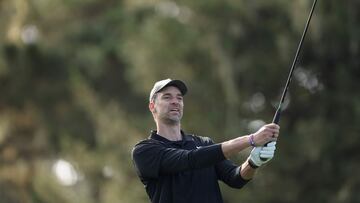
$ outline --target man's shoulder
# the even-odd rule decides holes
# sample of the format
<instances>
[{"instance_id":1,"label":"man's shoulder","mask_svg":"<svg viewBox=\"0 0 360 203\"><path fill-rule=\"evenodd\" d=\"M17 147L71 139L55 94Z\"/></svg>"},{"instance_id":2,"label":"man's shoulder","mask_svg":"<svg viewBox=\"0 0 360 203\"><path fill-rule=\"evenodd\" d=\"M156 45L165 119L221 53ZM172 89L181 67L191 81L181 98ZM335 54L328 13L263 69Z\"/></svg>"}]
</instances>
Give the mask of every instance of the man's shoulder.
<instances>
[{"instance_id":1,"label":"man's shoulder","mask_svg":"<svg viewBox=\"0 0 360 203\"><path fill-rule=\"evenodd\" d=\"M149 154L156 153L159 149L163 147L165 145L160 141L154 139L148 138L143 140L142 140L135 144L135 145L132 150L132 156L135 157L136 155L140 155L146 153L144 154Z\"/></svg>"}]
</instances>

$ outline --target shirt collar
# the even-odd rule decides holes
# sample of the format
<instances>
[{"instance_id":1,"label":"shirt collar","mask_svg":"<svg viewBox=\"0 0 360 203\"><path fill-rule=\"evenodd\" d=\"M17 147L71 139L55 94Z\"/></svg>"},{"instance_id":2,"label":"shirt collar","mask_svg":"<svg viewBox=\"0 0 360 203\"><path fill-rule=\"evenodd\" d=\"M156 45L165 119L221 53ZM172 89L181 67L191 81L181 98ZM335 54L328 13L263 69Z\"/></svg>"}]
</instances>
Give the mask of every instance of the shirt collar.
<instances>
[{"instance_id":1,"label":"shirt collar","mask_svg":"<svg viewBox=\"0 0 360 203\"><path fill-rule=\"evenodd\" d=\"M177 141L173 141L169 140L166 138L158 134L156 130L151 130L150 138L160 141L165 142L175 142L190 141L191 139L191 137L185 134L184 131L181 130L182 140Z\"/></svg>"}]
</instances>

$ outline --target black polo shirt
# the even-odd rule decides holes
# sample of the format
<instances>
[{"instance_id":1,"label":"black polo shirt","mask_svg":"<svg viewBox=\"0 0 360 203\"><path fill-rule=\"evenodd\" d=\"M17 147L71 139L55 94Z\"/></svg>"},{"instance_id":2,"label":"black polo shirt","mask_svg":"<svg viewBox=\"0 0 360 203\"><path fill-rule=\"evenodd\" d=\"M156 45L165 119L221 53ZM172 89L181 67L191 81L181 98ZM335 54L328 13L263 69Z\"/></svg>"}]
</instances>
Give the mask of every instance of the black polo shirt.
<instances>
[{"instance_id":1,"label":"black polo shirt","mask_svg":"<svg viewBox=\"0 0 360 203\"><path fill-rule=\"evenodd\" d=\"M154 130L148 139L142 141L135 145L132 156L137 173L145 187L147 193L152 203L199 203L203 202L210 203L223 203L218 182L219 179L228 185L235 188L240 188L248 182L240 176L240 167L225 158L222 151L220 144L214 144L210 138L191 135L187 135L182 132L182 141L171 141L157 134Z\"/></svg>"}]
</instances>

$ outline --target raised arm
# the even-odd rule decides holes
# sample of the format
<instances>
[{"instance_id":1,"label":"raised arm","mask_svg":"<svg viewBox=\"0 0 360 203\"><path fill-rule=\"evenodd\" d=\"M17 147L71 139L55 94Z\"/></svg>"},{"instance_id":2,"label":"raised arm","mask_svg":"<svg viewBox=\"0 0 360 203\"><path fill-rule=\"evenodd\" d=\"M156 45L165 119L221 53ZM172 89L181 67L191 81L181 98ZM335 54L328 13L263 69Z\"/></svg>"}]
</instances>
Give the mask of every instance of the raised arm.
<instances>
[{"instance_id":1,"label":"raised arm","mask_svg":"<svg viewBox=\"0 0 360 203\"><path fill-rule=\"evenodd\" d=\"M223 153L226 158L228 158L233 155L236 154L250 146L256 147L257 146L262 146L267 143L269 142L276 141L278 136L279 136L279 131L280 127L276 124L273 123L265 125L263 127L259 129L256 133L249 135L240 137L224 142L221 144Z\"/></svg>"}]
</instances>

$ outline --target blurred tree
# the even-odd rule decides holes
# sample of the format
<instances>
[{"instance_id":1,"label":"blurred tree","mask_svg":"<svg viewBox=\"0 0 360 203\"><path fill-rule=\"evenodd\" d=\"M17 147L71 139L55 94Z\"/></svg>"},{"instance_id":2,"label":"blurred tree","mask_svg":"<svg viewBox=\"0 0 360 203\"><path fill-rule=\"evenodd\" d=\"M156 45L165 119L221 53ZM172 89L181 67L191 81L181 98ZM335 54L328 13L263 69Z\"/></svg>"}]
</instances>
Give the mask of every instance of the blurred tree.
<instances>
[{"instance_id":1,"label":"blurred tree","mask_svg":"<svg viewBox=\"0 0 360 203\"><path fill-rule=\"evenodd\" d=\"M108 0L104 1L86 0L47 1L1 0L0 5L0 56L0 184L0 200L5 203L80 202L92 203L133 202L148 202L148 198L133 168L130 154L133 145L145 137L154 125L147 107L148 94L155 80L171 77L185 80L191 89L185 100L184 130L211 137L218 142L248 133L256 129L261 122L270 122L279 96L312 2L301 0L290 2L285 0L221 1ZM360 28L356 26L360 19L360 2L353 0L341 1L329 0L318 3L290 90L281 122L282 130L276 158L267 166L259 171L255 179L240 191L222 187L225 202L359 202L359 177L353 174L359 168L357 151L360 114L360 99L358 91L360 71L359 66ZM244 152L233 160L241 162L248 153Z\"/></svg>"}]
</instances>

